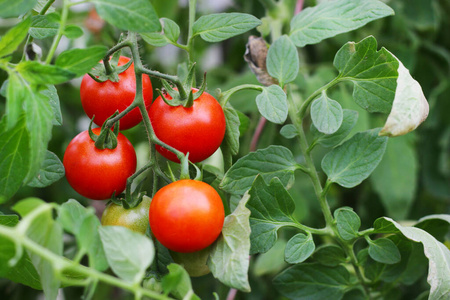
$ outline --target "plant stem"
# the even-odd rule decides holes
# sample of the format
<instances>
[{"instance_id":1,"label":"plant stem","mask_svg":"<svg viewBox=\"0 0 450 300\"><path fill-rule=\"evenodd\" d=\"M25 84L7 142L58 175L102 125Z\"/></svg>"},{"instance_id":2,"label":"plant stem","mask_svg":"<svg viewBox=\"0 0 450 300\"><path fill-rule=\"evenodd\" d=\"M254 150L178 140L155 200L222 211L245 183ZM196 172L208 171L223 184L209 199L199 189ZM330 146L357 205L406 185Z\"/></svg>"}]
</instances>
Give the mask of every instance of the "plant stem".
<instances>
[{"instance_id":1,"label":"plant stem","mask_svg":"<svg viewBox=\"0 0 450 300\"><path fill-rule=\"evenodd\" d=\"M258 142L265 125L267 120L262 115L259 120L258 124L253 135L250 145L250 152L252 152L256 151Z\"/></svg>"},{"instance_id":2,"label":"plant stem","mask_svg":"<svg viewBox=\"0 0 450 300\"><path fill-rule=\"evenodd\" d=\"M54 54L61 39L62 38L66 22L68 16L69 4L68 0L63 0L63 6L60 24L57 35L56 36L53 40L52 45L45 61L46 64L50 64Z\"/></svg>"},{"instance_id":3,"label":"plant stem","mask_svg":"<svg viewBox=\"0 0 450 300\"><path fill-rule=\"evenodd\" d=\"M159 299L163 300L172 299L164 295L162 295L153 291L145 289L135 284L126 282L118 278L112 276L79 264L67 259L52 252L48 249L36 243L27 237L19 235L14 228L9 228L0 224L0 235L9 239L15 243L23 246L32 252L38 255L51 263L55 271L60 273L65 270L69 270L81 275L99 280L108 284L150 297L154 299Z\"/></svg>"},{"instance_id":4,"label":"plant stem","mask_svg":"<svg viewBox=\"0 0 450 300\"><path fill-rule=\"evenodd\" d=\"M187 49L188 55L189 65L190 65L194 62L193 51L193 46L194 42L193 35L193 25L195 21L196 15L196 0L189 0L189 23L188 28L189 26L188 33Z\"/></svg>"},{"instance_id":5,"label":"plant stem","mask_svg":"<svg viewBox=\"0 0 450 300\"><path fill-rule=\"evenodd\" d=\"M325 91L330 88L336 84L340 81L340 77L337 77L330 82L317 90L306 99L303 103L300 109L299 115L299 119L302 121L306 113L307 109L313 100L324 91Z\"/></svg>"},{"instance_id":6,"label":"plant stem","mask_svg":"<svg viewBox=\"0 0 450 300\"><path fill-rule=\"evenodd\" d=\"M220 102L222 107L225 107L231 95L241 90L248 89L262 91L263 89L263 87L258 85L250 84L244 84L230 89L226 91L221 93L220 98Z\"/></svg>"}]
</instances>

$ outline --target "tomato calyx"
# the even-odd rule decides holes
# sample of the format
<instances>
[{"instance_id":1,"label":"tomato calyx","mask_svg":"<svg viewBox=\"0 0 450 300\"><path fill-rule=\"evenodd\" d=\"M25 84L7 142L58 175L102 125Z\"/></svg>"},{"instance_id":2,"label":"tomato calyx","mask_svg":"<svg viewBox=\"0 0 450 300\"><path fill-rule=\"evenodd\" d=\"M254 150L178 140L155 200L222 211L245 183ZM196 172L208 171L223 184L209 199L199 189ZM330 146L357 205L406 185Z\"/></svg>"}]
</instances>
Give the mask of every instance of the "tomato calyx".
<instances>
[{"instance_id":1,"label":"tomato calyx","mask_svg":"<svg viewBox=\"0 0 450 300\"><path fill-rule=\"evenodd\" d=\"M168 105L174 107L182 105L186 108L192 107L194 103L194 100L198 99L202 95L206 88L206 71L204 74L203 80L200 87L196 92L192 87L194 82L195 72L195 62L191 67L183 83L184 90L190 90L189 94L184 97L177 89L173 87L165 80L161 80L163 86L163 90L157 90L163 101ZM167 95L171 97L171 99L167 99Z\"/></svg>"},{"instance_id":2,"label":"tomato calyx","mask_svg":"<svg viewBox=\"0 0 450 300\"><path fill-rule=\"evenodd\" d=\"M106 81L119 82L119 77L118 75L126 71L130 67L133 62L133 59L131 59L125 64L119 66L119 59L121 55L121 50L115 52L110 61L107 57L107 59L103 59L103 61L98 63L88 74L91 78L97 82L104 82Z\"/></svg>"},{"instance_id":3,"label":"tomato calyx","mask_svg":"<svg viewBox=\"0 0 450 300\"><path fill-rule=\"evenodd\" d=\"M140 205L140 204L143 200L143 198L146 194L146 191L142 191L142 187L144 182L147 178L143 178L137 185L133 192L128 192L128 188L126 192L127 193L123 193L117 196L113 194L108 204L111 202L117 205L122 206L126 209L131 209L136 207Z\"/></svg>"},{"instance_id":4,"label":"tomato calyx","mask_svg":"<svg viewBox=\"0 0 450 300\"><path fill-rule=\"evenodd\" d=\"M117 146L117 136L119 133L119 119L112 130L106 127L106 124L108 120L114 117L119 113L117 111L103 123L100 134L96 135L92 130L92 125L95 115L91 120L88 130L89 135L91 139L95 142L95 147L100 150L107 149L115 149Z\"/></svg>"}]
</instances>

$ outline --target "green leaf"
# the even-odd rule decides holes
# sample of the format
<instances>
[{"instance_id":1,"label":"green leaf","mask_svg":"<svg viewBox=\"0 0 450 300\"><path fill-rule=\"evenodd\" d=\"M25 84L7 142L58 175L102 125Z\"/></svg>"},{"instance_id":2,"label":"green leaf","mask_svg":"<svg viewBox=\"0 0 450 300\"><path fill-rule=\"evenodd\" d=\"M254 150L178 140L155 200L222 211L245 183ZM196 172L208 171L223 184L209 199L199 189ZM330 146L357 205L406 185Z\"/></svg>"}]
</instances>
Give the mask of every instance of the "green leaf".
<instances>
[{"instance_id":1,"label":"green leaf","mask_svg":"<svg viewBox=\"0 0 450 300\"><path fill-rule=\"evenodd\" d=\"M343 249L336 245L331 244L327 245L324 245L318 248L317 249L314 253L312 257L316 260L321 264L327 266L333 267L346 262L346 255Z\"/></svg>"},{"instance_id":2,"label":"green leaf","mask_svg":"<svg viewBox=\"0 0 450 300\"><path fill-rule=\"evenodd\" d=\"M2 18L6 18L17 17L27 12L33 8L37 1L38 0L13 0L15 1L7 0L0 0L0 17Z\"/></svg>"},{"instance_id":3,"label":"green leaf","mask_svg":"<svg viewBox=\"0 0 450 300\"><path fill-rule=\"evenodd\" d=\"M161 18L163 25L163 29L165 37L171 42L173 43L177 43L180 33L180 29L177 23L167 18Z\"/></svg>"},{"instance_id":4,"label":"green leaf","mask_svg":"<svg viewBox=\"0 0 450 300\"><path fill-rule=\"evenodd\" d=\"M250 247L250 227L249 220L250 212L245 206L250 197L246 194L241 200L234 212L226 217L223 226L222 233L215 244L213 244L210 254L208 265L215 278L219 279L223 283L228 286L246 292L250 292L250 286L248 280L249 257Z\"/></svg>"},{"instance_id":5,"label":"green leaf","mask_svg":"<svg viewBox=\"0 0 450 300\"><path fill-rule=\"evenodd\" d=\"M180 265L171 263L167 266L169 273L162 278L162 288L166 294L171 293L178 299L195 300L200 300L200 298L196 295L194 293L189 275Z\"/></svg>"},{"instance_id":6,"label":"green leaf","mask_svg":"<svg viewBox=\"0 0 450 300\"><path fill-rule=\"evenodd\" d=\"M401 260L401 256L399 251L396 245L389 239L385 238L381 238L374 240L374 241L368 238L367 240L369 244L369 254L371 258L378 262L386 264L393 264L397 263Z\"/></svg>"},{"instance_id":7,"label":"green leaf","mask_svg":"<svg viewBox=\"0 0 450 300\"><path fill-rule=\"evenodd\" d=\"M256 97L256 103L259 111L265 118L271 122L278 124L284 123L288 115L288 111L287 98L285 93L281 87L276 85L272 85L268 87L264 87L261 94Z\"/></svg>"},{"instance_id":8,"label":"green leaf","mask_svg":"<svg viewBox=\"0 0 450 300\"><path fill-rule=\"evenodd\" d=\"M328 267L316 264L299 264L287 269L274 278L273 282L276 289L283 295L291 299L305 300L318 299L329 299L338 300L342 298L345 292L351 285L350 276L346 268L342 266L334 267Z\"/></svg>"},{"instance_id":9,"label":"green leaf","mask_svg":"<svg viewBox=\"0 0 450 300\"><path fill-rule=\"evenodd\" d=\"M315 44L325 39L347 32L357 29L372 21L394 14L394 11L388 6L380 1L374 0L341 0L337 1L326 1L314 7L309 7L303 10L292 19L290 36L296 46L301 47L310 44Z\"/></svg>"},{"instance_id":10,"label":"green leaf","mask_svg":"<svg viewBox=\"0 0 450 300\"><path fill-rule=\"evenodd\" d=\"M246 203L251 212L250 221L251 229L251 254L267 252L275 243L277 239L277 232L279 228L287 226L296 226L297 224L295 219L292 215L296 206L292 198L278 178L273 178L268 186L265 182L262 176L257 176L249 192L250 200Z\"/></svg>"},{"instance_id":11,"label":"green leaf","mask_svg":"<svg viewBox=\"0 0 450 300\"><path fill-rule=\"evenodd\" d=\"M307 235L300 233L292 237L288 242L286 246L285 253L285 261L291 264L296 264L300 263L304 261L311 256L315 249L315 245L313 240L312 235Z\"/></svg>"},{"instance_id":12,"label":"green leaf","mask_svg":"<svg viewBox=\"0 0 450 300\"><path fill-rule=\"evenodd\" d=\"M294 178L294 172L296 169L296 163L290 150L281 146L269 146L269 147L249 154L239 159L225 174L220 186L224 190L232 194L244 194L252 185L254 180L259 173L265 181L270 181L273 177L278 177L285 186L291 183Z\"/></svg>"},{"instance_id":13,"label":"green leaf","mask_svg":"<svg viewBox=\"0 0 450 300\"><path fill-rule=\"evenodd\" d=\"M79 26L73 25L68 25L64 28L63 33L67 38L71 39L75 39L80 37L83 35L83 31Z\"/></svg>"},{"instance_id":14,"label":"green leaf","mask_svg":"<svg viewBox=\"0 0 450 300\"><path fill-rule=\"evenodd\" d=\"M279 81L281 87L290 82L294 81L298 73L299 69L299 61L297 49L288 36L284 35L276 40L270 47L267 54L267 61L266 59L267 69L268 73Z\"/></svg>"},{"instance_id":15,"label":"green leaf","mask_svg":"<svg viewBox=\"0 0 450 300\"><path fill-rule=\"evenodd\" d=\"M407 217L416 194L418 175L418 160L414 145L407 137L399 137L394 139L389 139L385 153L380 163L373 173L370 179L375 191L379 195L388 215L400 220Z\"/></svg>"},{"instance_id":16,"label":"green leaf","mask_svg":"<svg viewBox=\"0 0 450 300\"><path fill-rule=\"evenodd\" d=\"M438 240L442 242L445 242L447 234L449 233L450 227L450 214L434 214L436 215L431 215L421 218L417 222L414 226L422 229L429 233L433 236Z\"/></svg>"},{"instance_id":17,"label":"green leaf","mask_svg":"<svg viewBox=\"0 0 450 300\"><path fill-rule=\"evenodd\" d=\"M450 250L445 245L438 241L428 233L420 228L402 226L389 218L383 217L378 219L374 223L374 229L378 232L382 233L389 231L399 232L408 239L423 244L424 252L429 261L428 277L427 280L431 287L430 294L430 299L446 299L450 294L450 277L447 275L450 274Z\"/></svg>"},{"instance_id":18,"label":"green leaf","mask_svg":"<svg viewBox=\"0 0 450 300\"><path fill-rule=\"evenodd\" d=\"M358 237L358 232L361 225L361 221L359 217L352 209L346 208L341 208L334 211L334 216L336 220L336 225L339 233L341 237L345 240L351 240Z\"/></svg>"},{"instance_id":19,"label":"green leaf","mask_svg":"<svg viewBox=\"0 0 450 300\"><path fill-rule=\"evenodd\" d=\"M29 34L36 39L43 39L54 36L58 33L60 17L58 13L49 13L51 14L33 16L31 26L29 30Z\"/></svg>"},{"instance_id":20,"label":"green leaf","mask_svg":"<svg viewBox=\"0 0 450 300\"><path fill-rule=\"evenodd\" d=\"M261 21L252 15L241 13L220 13L218 14L211 14L203 16L196 20L193 26L193 36L200 35L202 39L208 42L219 42L246 32L261 24Z\"/></svg>"},{"instance_id":21,"label":"green leaf","mask_svg":"<svg viewBox=\"0 0 450 300\"><path fill-rule=\"evenodd\" d=\"M72 72L53 65L45 65L40 63L36 61L25 61L19 63L16 67L16 69L21 75L25 79L32 84L56 84L63 83L75 77L76 74Z\"/></svg>"},{"instance_id":22,"label":"green leaf","mask_svg":"<svg viewBox=\"0 0 450 300\"><path fill-rule=\"evenodd\" d=\"M325 134L318 131L314 124L311 124L311 131L314 137L318 143L325 147L331 148L337 145L344 140L355 126L358 118L358 112L353 110L343 109L343 119L341 125L337 131L332 134Z\"/></svg>"},{"instance_id":23,"label":"green leaf","mask_svg":"<svg viewBox=\"0 0 450 300\"><path fill-rule=\"evenodd\" d=\"M335 148L324 157L322 161L322 168L327 175L329 180L347 188L353 187L359 184L371 174L381 160L386 148L387 138L378 136L379 129L373 129L363 132L357 133L351 138L339 146Z\"/></svg>"},{"instance_id":24,"label":"green leaf","mask_svg":"<svg viewBox=\"0 0 450 300\"><path fill-rule=\"evenodd\" d=\"M95 214L88 214L83 218L76 235L77 239L77 243L79 247L79 251L82 251L88 254L89 260L89 266L97 270L101 271L105 271L108 267L108 263L106 255L100 237L99 233L99 229L101 226L100 222L98 218Z\"/></svg>"},{"instance_id":25,"label":"green leaf","mask_svg":"<svg viewBox=\"0 0 450 300\"><path fill-rule=\"evenodd\" d=\"M393 103L392 109L380 134L388 136L398 136L403 135L415 129L427 118L429 111L429 106L419 83L411 76L409 72L400 61L398 61L399 65L398 72L397 86L395 92L395 97Z\"/></svg>"},{"instance_id":26,"label":"green leaf","mask_svg":"<svg viewBox=\"0 0 450 300\"><path fill-rule=\"evenodd\" d=\"M239 117L235 109L228 105L223 109L225 115L226 123L226 129L224 142L228 145L232 154L235 155L239 152L239 138L240 134L239 130L240 122Z\"/></svg>"},{"instance_id":27,"label":"green leaf","mask_svg":"<svg viewBox=\"0 0 450 300\"><path fill-rule=\"evenodd\" d=\"M52 124L58 126L62 125L63 121L62 116L60 105L59 97L58 96L57 91L54 85L48 85L47 84L46 89L44 89L39 92L49 99L49 102L51 107L53 111L53 115Z\"/></svg>"},{"instance_id":28,"label":"green leaf","mask_svg":"<svg viewBox=\"0 0 450 300\"><path fill-rule=\"evenodd\" d=\"M28 214L38 209L44 209L38 216L33 219L27 230L27 236L35 242L46 248L57 255L61 256L63 252L63 231L60 225L53 220L53 212L50 205L37 198L28 198L17 203L13 208L15 210L26 220ZM40 277L45 296L46 299L55 300L57 296L60 285L60 282L58 278L54 273L52 263L34 252L28 251L29 256ZM45 206L48 208L45 210Z\"/></svg>"},{"instance_id":29,"label":"green leaf","mask_svg":"<svg viewBox=\"0 0 450 300\"><path fill-rule=\"evenodd\" d=\"M340 104L336 101L328 97L324 91L321 96L313 101L311 108L311 118L314 125L318 131L329 135L335 133L339 129L342 124L343 118L343 110Z\"/></svg>"},{"instance_id":30,"label":"green leaf","mask_svg":"<svg viewBox=\"0 0 450 300\"><path fill-rule=\"evenodd\" d=\"M48 186L62 178L65 174L65 170L63 165L59 158L52 152L47 150L43 164L41 168L37 174L28 184L29 186L34 187L42 188Z\"/></svg>"},{"instance_id":31,"label":"green leaf","mask_svg":"<svg viewBox=\"0 0 450 300\"><path fill-rule=\"evenodd\" d=\"M126 281L136 283L141 281L145 274L145 271L153 260L155 252L153 244L147 237L139 233L134 232L124 227L118 226L106 226L98 228L106 256L108 262L115 274ZM129 246L133 244L133 248Z\"/></svg>"},{"instance_id":32,"label":"green leaf","mask_svg":"<svg viewBox=\"0 0 450 300\"><path fill-rule=\"evenodd\" d=\"M282 136L288 139L291 139L296 137L297 135L298 137L298 132L296 128L293 124L288 124L286 125L285 125L281 128L280 133Z\"/></svg>"},{"instance_id":33,"label":"green leaf","mask_svg":"<svg viewBox=\"0 0 450 300\"><path fill-rule=\"evenodd\" d=\"M373 36L369 36L358 43L349 42L342 47L337 53L334 59L334 65L340 72L338 77L339 81L352 81L354 85L353 96L356 103L370 112L377 112L388 113L391 109L396 90L399 64L398 60L388 51L384 47L377 52L377 41Z\"/></svg>"},{"instance_id":34,"label":"green leaf","mask_svg":"<svg viewBox=\"0 0 450 300\"><path fill-rule=\"evenodd\" d=\"M97 11L100 17L119 29L140 32L152 32L161 30L161 26L157 15L150 1L144 0L123 1L121 0L91 0L94 4Z\"/></svg>"},{"instance_id":35,"label":"green leaf","mask_svg":"<svg viewBox=\"0 0 450 300\"><path fill-rule=\"evenodd\" d=\"M29 28L31 24L31 18L27 18L12 28L7 32L3 36L0 41L0 57L8 55L14 52L23 41L27 35ZM3 11L1 7L5 5L0 2L0 16L2 15ZM9 2L11 1L6 1Z\"/></svg>"},{"instance_id":36,"label":"green leaf","mask_svg":"<svg viewBox=\"0 0 450 300\"><path fill-rule=\"evenodd\" d=\"M45 158L48 143L51 137L53 115L49 99L43 94L42 94L28 86L25 86L24 89L27 101L25 101L26 123L30 138L30 143L31 150L29 159L30 163L30 169L25 181L28 182L33 178L39 170Z\"/></svg>"},{"instance_id":37,"label":"green leaf","mask_svg":"<svg viewBox=\"0 0 450 300\"><path fill-rule=\"evenodd\" d=\"M56 60L55 65L59 67L67 70L73 73L78 77L83 75L91 70L104 56L106 54L107 48L103 46L95 46L84 49L75 49L67 50L61 53Z\"/></svg>"},{"instance_id":38,"label":"green leaf","mask_svg":"<svg viewBox=\"0 0 450 300\"><path fill-rule=\"evenodd\" d=\"M92 207L86 208L77 201L73 199L69 199L68 201L62 204L59 208L57 221L60 223L64 230L75 235L78 235L81 225L86 217L90 215L94 215L96 213Z\"/></svg>"},{"instance_id":39,"label":"green leaf","mask_svg":"<svg viewBox=\"0 0 450 300\"><path fill-rule=\"evenodd\" d=\"M26 126L25 120L22 116L13 128L0 134L0 198L3 197L7 200L13 196L18 191L27 175L29 170L30 164L29 160L30 158L29 137Z\"/></svg>"},{"instance_id":40,"label":"green leaf","mask_svg":"<svg viewBox=\"0 0 450 300\"><path fill-rule=\"evenodd\" d=\"M16 124L19 118L23 112L23 103L25 100L25 94L23 90L22 85L24 84L23 79L14 72L10 72L9 77L7 82L6 97L7 102L6 103L6 112L7 116L6 121L6 125L7 129L12 129Z\"/></svg>"}]
</instances>

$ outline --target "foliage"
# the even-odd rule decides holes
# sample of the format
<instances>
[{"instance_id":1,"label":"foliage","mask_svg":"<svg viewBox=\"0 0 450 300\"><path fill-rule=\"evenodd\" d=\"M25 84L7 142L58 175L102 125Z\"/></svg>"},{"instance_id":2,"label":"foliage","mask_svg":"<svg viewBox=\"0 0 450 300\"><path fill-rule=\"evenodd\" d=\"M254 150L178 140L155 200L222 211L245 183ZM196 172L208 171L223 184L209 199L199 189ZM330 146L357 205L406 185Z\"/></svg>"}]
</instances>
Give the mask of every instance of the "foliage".
<instances>
[{"instance_id":1,"label":"foliage","mask_svg":"<svg viewBox=\"0 0 450 300\"><path fill-rule=\"evenodd\" d=\"M450 130L447 95L450 91L449 1L349 0L313 1L287 0L233 1L233 6L217 8L223 2L190 0L184 7L180 1L116 0L61 1L59 6L52 0L0 1L0 116L0 295L7 299L34 299L44 294L46 299L56 299L61 291L67 299L145 299L285 299L447 299L450 295ZM103 83L116 84L122 71L134 72L136 86L133 102L106 119L94 146L113 149L121 119L133 109L142 115L142 124L121 132L132 142L137 154L137 171L127 179L125 193L112 195L109 205L130 212L149 202L158 190L175 180L193 178L204 181L219 192L226 214L221 234L210 247L186 257L201 257L198 269L191 261L184 266L180 256L164 247L147 227L145 236L141 225L148 226L147 214L139 221L141 234L120 226L102 226L98 217L107 203L82 198L68 184L61 159L71 139L90 126L79 99L82 75ZM226 129L221 147L205 161L192 164L185 150L174 148L156 135L144 101L142 77L152 77L153 95L162 97L169 110L176 104L189 111L205 90L217 100L225 115ZM182 133L186 144L199 144L190 130ZM117 66L120 54L132 58L133 65ZM169 161L157 152L162 150L177 157ZM198 127L199 134L209 131Z\"/></svg>"}]
</instances>

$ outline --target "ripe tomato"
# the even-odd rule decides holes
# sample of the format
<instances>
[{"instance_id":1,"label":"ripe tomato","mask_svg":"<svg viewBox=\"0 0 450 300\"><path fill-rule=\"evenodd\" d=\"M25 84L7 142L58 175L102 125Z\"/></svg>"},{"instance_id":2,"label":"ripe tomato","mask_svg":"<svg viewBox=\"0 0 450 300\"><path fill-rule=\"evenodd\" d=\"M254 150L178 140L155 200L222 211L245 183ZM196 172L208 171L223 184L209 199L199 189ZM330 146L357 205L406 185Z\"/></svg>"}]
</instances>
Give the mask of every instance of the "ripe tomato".
<instances>
[{"instance_id":1,"label":"ripe tomato","mask_svg":"<svg viewBox=\"0 0 450 300\"><path fill-rule=\"evenodd\" d=\"M193 106L188 108L181 106L173 107L165 103L161 97L157 98L149 109L149 116L155 133L158 138L165 143L186 154L189 152L189 160L194 163L204 160L213 154L221 144L225 134L226 125L225 116L222 108L215 98L205 92L198 99L194 100ZM172 161L179 162L176 155L162 147L156 145L156 150L163 156ZM166 99L172 99L168 95Z\"/></svg>"},{"instance_id":2,"label":"ripe tomato","mask_svg":"<svg viewBox=\"0 0 450 300\"><path fill-rule=\"evenodd\" d=\"M94 142L89 136L88 130L77 135L69 144L64 155L63 162L65 169L66 177L70 185L80 194L85 197L96 200L102 200L110 198L114 191L117 196L125 189L127 178L135 172L137 163L135 150L130 142L123 134L119 133L117 137L118 142L116 149L105 149L101 150L95 147ZM93 128L94 134L100 134L100 128Z\"/></svg>"},{"instance_id":3,"label":"ripe tomato","mask_svg":"<svg viewBox=\"0 0 450 300\"><path fill-rule=\"evenodd\" d=\"M91 78L88 74L85 74L82 80L80 91L81 102L85 112L91 120L95 114L94 123L100 126L104 123L106 119L116 112L116 110L123 111L134 101L136 87L134 69L134 63L125 71L119 74L119 82L106 81L104 82L97 82ZM120 120L120 130L128 129L137 125L142 119L139 109L135 108ZM142 79L143 89L143 96L145 104L148 110L151 104L153 96L153 92L150 79L147 75L143 75ZM121 56L119 60L119 65L125 65L130 59L126 57Z\"/></svg>"},{"instance_id":4,"label":"ripe tomato","mask_svg":"<svg viewBox=\"0 0 450 300\"><path fill-rule=\"evenodd\" d=\"M151 198L144 196L141 203L137 206L133 208L129 209L125 209L123 206L111 203L107 206L103 212L101 220L101 224L105 226L122 226L139 233L145 234L149 223L149 217L148 217Z\"/></svg>"},{"instance_id":5,"label":"ripe tomato","mask_svg":"<svg viewBox=\"0 0 450 300\"><path fill-rule=\"evenodd\" d=\"M154 196L150 206L149 219L151 230L156 239L167 248L173 251L185 253L199 251L209 246L214 242L221 232L224 220L224 209L222 201L218 193L209 185L201 181L189 180L179 180L168 185L160 189Z\"/></svg>"}]
</instances>

